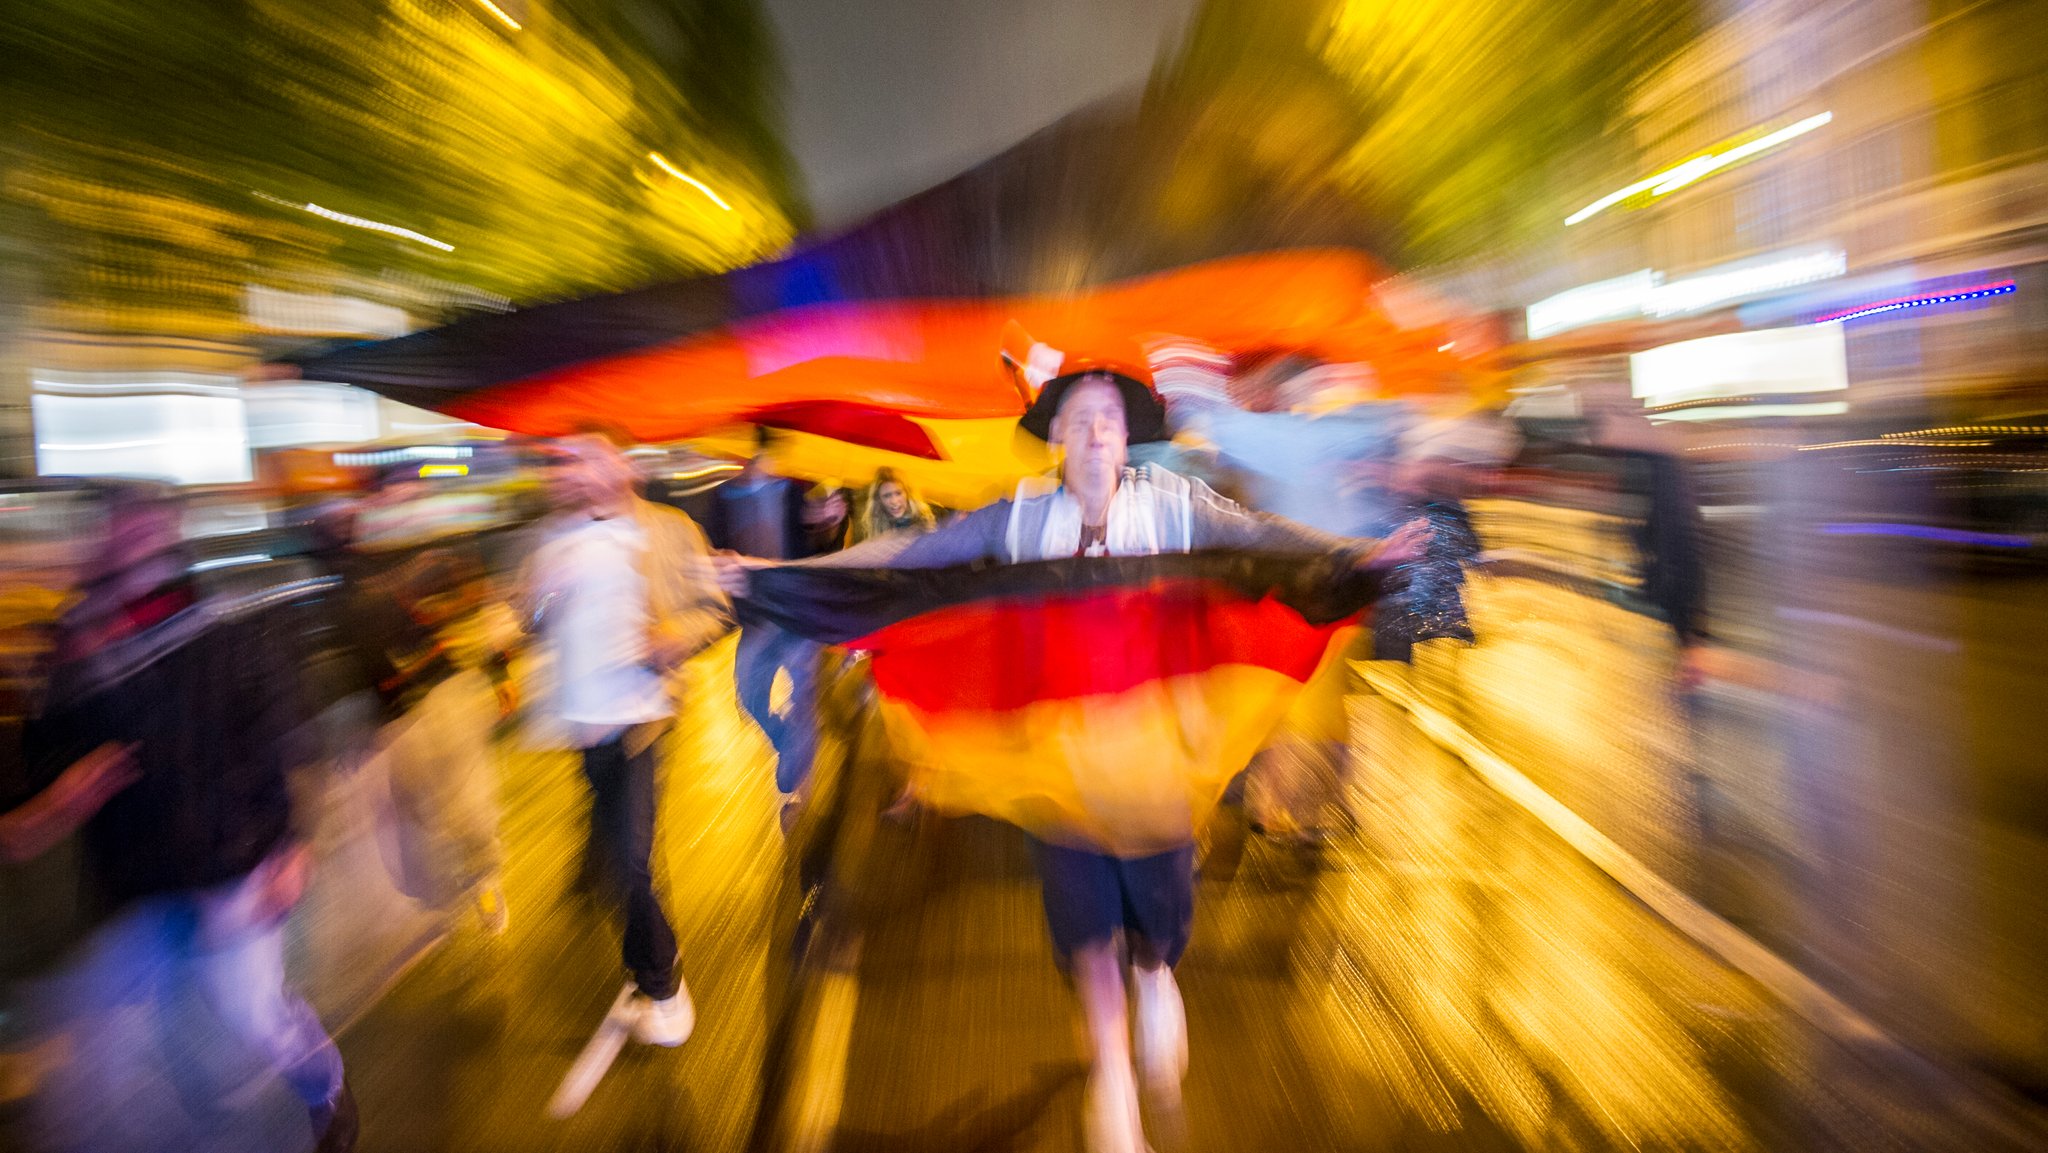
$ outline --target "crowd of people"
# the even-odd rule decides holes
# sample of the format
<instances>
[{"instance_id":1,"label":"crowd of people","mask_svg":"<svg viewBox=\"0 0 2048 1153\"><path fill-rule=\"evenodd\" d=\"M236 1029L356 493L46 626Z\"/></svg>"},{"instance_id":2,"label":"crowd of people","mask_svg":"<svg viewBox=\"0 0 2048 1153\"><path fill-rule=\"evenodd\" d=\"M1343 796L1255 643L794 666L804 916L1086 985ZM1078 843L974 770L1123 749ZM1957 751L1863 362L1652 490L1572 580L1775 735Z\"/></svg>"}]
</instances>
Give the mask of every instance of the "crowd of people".
<instances>
[{"instance_id":1,"label":"crowd of people","mask_svg":"<svg viewBox=\"0 0 2048 1153\"><path fill-rule=\"evenodd\" d=\"M1265 373L1257 397L1157 382L1143 366L1071 361L1039 386L1019 428L1055 451L1059 471L978 510L936 511L887 468L855 494L777 474L769 432L698 518L649 499L619 436L598 429L541 444L550 511L521 532L516 566L494 565L478 542L458 539L400 551L371 547L354 527L381 503L406 501L421 482L410 472L312 522L316 556L339 581L320 609L345 618L334 654L313 661L289 621L293 595L209 593L195 580L172 491L141 482L98 484L103 529L58 625L0 802L0 853L25 862L79 837L94 897L108 916L141 903L171 909L212 1010L300 1095L319 1149L352 1148L356 1111L335 1045L285 975L286 923L311 865L293 776L307 767L383 757L404 841L406 895L497 934L508 926L494 736L523 714L577 752L591 798L586 877L615 896L633 1037L671 1047L690 1037L695 1015L650 861L658 836L657 763L678 709L679 669L734 627L735 603L764 595L757 576L772 566L928 569L1230 549L1336 559L1339 568L1407 575L1350 652L1398 658L1419 639L1471 637L1457 598L1462 569L1478 547L1459 498L1467 473L1513 451L1495 421L1421 421L1395 403L1329 403L1337 377L1306 361ZM1143 1150L1139 1089L1175 1098L1188 1061L1184 1009L1173 976L1193 924L1198 813L1177 845L1136 857L1073 839L1034 842L1048 930L1077 995L1092 1049L1087 1138L1102 1153ZM1313 838L1344 814L1343 662L1330 661L1251 769L1244 798L1257 826L1287 838ZM734 698L772 746L786 815L801 811L819 742L818 683L846 660L794 631L749 626L735 650ZM513 665L526 650L545 653L553 669L548 700L523 700ZM881 816L903 817L920 806L914 779Z\"/></svg>"}]
</instances>

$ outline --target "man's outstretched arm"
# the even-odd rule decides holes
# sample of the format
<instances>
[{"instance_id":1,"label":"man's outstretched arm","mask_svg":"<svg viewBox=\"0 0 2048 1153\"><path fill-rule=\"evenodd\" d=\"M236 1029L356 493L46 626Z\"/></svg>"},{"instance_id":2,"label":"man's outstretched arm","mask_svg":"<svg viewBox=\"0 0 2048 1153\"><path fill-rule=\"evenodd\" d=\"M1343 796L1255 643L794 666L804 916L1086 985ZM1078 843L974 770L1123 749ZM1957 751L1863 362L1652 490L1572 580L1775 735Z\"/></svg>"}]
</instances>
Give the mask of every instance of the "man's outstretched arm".
<instances>
[{"instance_id":1,"label":"man's outstretched arm","mask_svg":"<svg viewBox=\"0 0 2048 1153\"><path fill-rule=\"evenodd\" d=\"M1412 522L1385 539L1341 537L1322 532L1280 516L1254 512L1224 497L1197 481L1192 494L1192 547L1199 549L1240 549L1248 551L1323 556L1349 556L1359 567L1387 567L1415 559L1426 542L1428 529L1424 522Z\"/></svg>"},{"instance_id":2,"label":"man's outstretched arm","mask_svg":"<svg viewBox=\"0 0 2048 1153\"><path fill-rule=\"evenodd\" d=\"M884 569L945 568L1004 556L1010 501L1003 500L974 511L958 520L925 533L898 532L872 539L845 550L790 563L795 566ZM728 554L713 556L719 583L729 596L746 597L749 571L777 563Z\"/></svg>"}]
</instances>

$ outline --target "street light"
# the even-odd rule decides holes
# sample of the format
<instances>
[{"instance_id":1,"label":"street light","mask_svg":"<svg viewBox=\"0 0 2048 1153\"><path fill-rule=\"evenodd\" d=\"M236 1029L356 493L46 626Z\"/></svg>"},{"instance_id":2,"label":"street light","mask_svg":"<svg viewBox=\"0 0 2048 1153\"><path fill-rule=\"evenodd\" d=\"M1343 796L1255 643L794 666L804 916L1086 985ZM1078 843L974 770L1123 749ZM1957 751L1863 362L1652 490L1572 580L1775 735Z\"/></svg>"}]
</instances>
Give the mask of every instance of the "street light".
<instances>
[{"instance_id":1,"label":"street light","mask_svg":"<svg viewBox=\"0 0 2048 1153\"><path fill-rule=\"evenodd\" d=\"M491 0L477 0L478 4L493 17L513 31L521 31L523 26L502 8Z\"/></svg>"},{"instance_id":2,"label":"street light","mask_svg":"<svg viewBox=\"0 0 2048 1153\"><path fill-rule=\"evenodd\" d=\"M649 152L649 157L652 161L670 175L689 184L701 192L725 211L732 211L733 207L709 187L702 182L682 171L657 152Z\"/></svg>"}]
</instances>

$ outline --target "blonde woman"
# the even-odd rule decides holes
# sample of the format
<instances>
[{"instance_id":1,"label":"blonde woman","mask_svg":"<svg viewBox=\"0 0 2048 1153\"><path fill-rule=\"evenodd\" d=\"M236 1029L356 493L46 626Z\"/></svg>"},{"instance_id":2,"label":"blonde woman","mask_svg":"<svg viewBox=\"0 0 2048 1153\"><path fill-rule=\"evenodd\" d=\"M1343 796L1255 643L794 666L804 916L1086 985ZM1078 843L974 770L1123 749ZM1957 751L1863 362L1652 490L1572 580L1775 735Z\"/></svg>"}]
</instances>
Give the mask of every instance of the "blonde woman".
<instances>
[{"instance_id":1,"label":"blonde woman","mask_svg":"<svg viewBox=\"0 0 2048 1153\"><path fill-rule=\"evenodd\" d=\"M937 523L928 505L915 497L894 470L886 467L879 469L873 481L862 493L860 514L853 524L849 544L858 544L870 539L898 532L921 533L931 531Z\"/></svg>"}]
</instances>

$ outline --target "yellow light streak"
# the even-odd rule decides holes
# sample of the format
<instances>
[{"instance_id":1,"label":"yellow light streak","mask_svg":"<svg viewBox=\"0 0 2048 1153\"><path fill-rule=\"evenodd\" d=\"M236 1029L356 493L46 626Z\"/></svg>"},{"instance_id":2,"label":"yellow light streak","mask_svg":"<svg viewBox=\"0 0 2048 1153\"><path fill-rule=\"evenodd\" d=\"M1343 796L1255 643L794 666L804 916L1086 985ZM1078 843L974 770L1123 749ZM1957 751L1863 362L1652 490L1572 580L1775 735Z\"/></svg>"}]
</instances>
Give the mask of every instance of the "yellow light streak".
<instances>
[{"instance_id":1,"label":"yellow light streak","mask_svg":"<svg viewBox=\"0 0 2048 1153\"><path fill-rule=\"evenodd\" d=\"M693 470L675 472L670 475L671 480L689 480L722 473L735 473L741 470L741 465L729 463L718 463Z\"/></svg>"},{"instance_id":2,"label":"yellow light streak","mask_svg":"<svg viewBox=\"0 0 2048 1153\"><path fill-rule=\"evenodd\" d=\"M1725 151L1706 154L1665 170L1604 196L1567 217L1564 224L1575 225L1623 201L1645 192L1658 196L1667 195L1729 165L1775 147L1830 123L1832 112L1822 112Z\"/></svg>"},{"instance_id":3,"label":"yellow light streak","mask_svg":"<svg viewBox=\"0 0 2048 1153\"><path fill-rule=\"evenodd\" d=\"M477 0L478 4L492 16L512 30L517 31L523 30L522 25L491 0Z\"/></svg>"},{"instance_id":4,"label":"yellow light streak","mask_svg":"<svg viewBox=\"0 0 2048 1153\"><path fill-rule=\"evenodd\" d=\"M1881 434L1886 439L1897 439L1980 435L1988 433L2015 435L2037 435L2048 434L2048 426L2026 425L1999 425L1964 425L1933 428L1914 431Z\"/></svg>"},{"instance_id":5,"label":"yellow light streak","mask_svg":"<svg viewBox=\"0 0 2048 1153\"><path fill-rule=\"evenodd\" d=\"M1987 440L1951 441L1910 439L1899 439L1889 436L1878 439L1860 439L1821 443L1800 446L1798 451L1816 451L1850 447L1887 447L1910 446L1951 447L1986 447L1995 443Z\"/></svg>"},{"instance_id":6,"label":"yellow light streak","mask_svg":"<svg viewBox=\"0 0 2048 1153\"><path fill-rule=\"evenodd\" d=\"M732 206L704 183L680 170L658 152L649 152L649 158L667 173L689 184L701 192L724 210L733 211Z\"/></svg>"}]
</instances>

